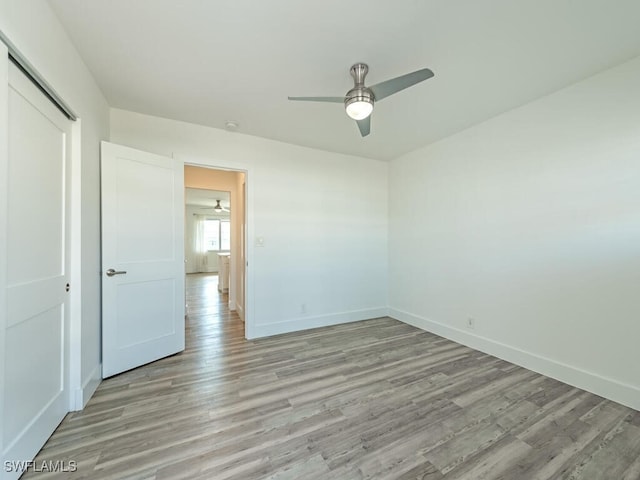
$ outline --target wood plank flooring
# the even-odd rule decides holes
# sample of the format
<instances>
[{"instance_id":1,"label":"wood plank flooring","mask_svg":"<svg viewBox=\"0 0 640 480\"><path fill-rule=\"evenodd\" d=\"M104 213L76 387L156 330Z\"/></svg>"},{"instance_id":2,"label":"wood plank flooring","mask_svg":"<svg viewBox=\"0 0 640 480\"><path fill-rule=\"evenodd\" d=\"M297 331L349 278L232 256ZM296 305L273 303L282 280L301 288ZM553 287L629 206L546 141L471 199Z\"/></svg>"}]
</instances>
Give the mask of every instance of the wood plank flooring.
<instances>
[{"instance_id":1,"label":"wood plank flooring","mask_svg":"<svg viewBox=\"0 0 640 480\"><path fill-rule=\"evenodd\" d=\"M196 275L187 280L187 351L104 381L84 411L69 414L42 450L36 461L78 461L76 473L40 473L29 470L22 478L153 479L270 479L274 480L355 479L475 480L484 479L640 480L640 413L628 408L388 318L367 321L251 341L243 339L243 324L226 306L227 296L217 296L215 277Z\"/></svg>"}]
</instances>

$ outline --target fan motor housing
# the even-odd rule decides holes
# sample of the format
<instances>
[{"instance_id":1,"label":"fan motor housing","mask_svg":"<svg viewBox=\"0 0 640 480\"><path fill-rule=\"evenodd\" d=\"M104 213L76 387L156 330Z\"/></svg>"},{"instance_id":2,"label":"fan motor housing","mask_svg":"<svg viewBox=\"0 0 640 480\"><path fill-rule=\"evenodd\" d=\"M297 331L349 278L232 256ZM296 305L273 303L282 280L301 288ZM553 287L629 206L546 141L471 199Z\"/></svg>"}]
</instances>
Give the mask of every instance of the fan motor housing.
<instances>
[{"instance_id":1,"label":"fan motor housing","mask_svg":"<svg viewBox=\"0 0 640 480\"><path fill-rule=\"evenodd\" d=\"M372 91L365 87L355 87L347 92L345 96L345 107L355 102L364 102L369 103L373 105L375 101L375 98Z\"/></svg>"},{"instance_id":2,"label":"fan motor housing","mask_svg":"<svg viewBox=\"0 0 640 480\"><path fill-rule=\"evenodd\" d=\"M363 63L356 63L350 68L350 73L354 80L356 88L357 87L365 86L364 85L365 78L368 72L368 68L367 64Z\"/></svg>"}]
</instances>

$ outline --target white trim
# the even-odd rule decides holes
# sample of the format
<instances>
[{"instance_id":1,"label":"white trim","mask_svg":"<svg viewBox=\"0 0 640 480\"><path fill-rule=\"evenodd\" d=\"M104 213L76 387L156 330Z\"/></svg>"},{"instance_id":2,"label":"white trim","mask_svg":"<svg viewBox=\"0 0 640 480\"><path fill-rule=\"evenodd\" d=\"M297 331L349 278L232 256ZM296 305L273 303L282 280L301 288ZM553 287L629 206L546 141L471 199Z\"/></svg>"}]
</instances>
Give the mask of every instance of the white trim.
<instances>
[{"instance_id":1,"label":"white trim","mask_svg":"<svg viewBox=\"0 0 640 480\"><path fill-rule=\"evenodd\" d=\"M244 308L238 303L236 303L235 308L236 311L240 319L244 322L245 318L244 317Z\"/></svg>"},{"instance_id":2,"label":"white trim","mask_svg":"<svg viewBox=\"0 0 640 480\"><path fill-rule=\"evenodd\" d=\"M252 339L293 332L347 323L384 317L388 315L388 309L384 307L358 310L315 316L307 316L269 324L255 325L251 332L253 334L247 339Z\"/></svg>"},{"instance_id":3,"label":"white trim","mask_svg":"<svg viewBox=\"0 0 640 480\"><path fill-rule=\"evenodd\" d=\"M245 337L248 339L255 336L253 332L255 323L254 270L253 266L254 260L254 242L248 241L255 237L254 216L254 189L251 183L254 179L253 170L247 166L245 180L245 223L246 227L245 234L245 282L244 301Z\"/></svg>"},{"instance_id":4,"label":"white trim","mask_svg":"<svg viewBox=\"0 0 640 480\"><path fill-rule=\"evenodd\" d=\"M603 397L607 398L634 409L640 410L640 389L634 386L545 357L474 334L407 312L393 308L389 308L389 316L398 320L464 345L507 361L552 378Z\"/></svg>"},{"instance_id":5,"label":"white trim","mask_svg":"<svg viewBox=\"0 0 640 480\"><path fill-rule=\"evenodd\" d=\"M69 281L71 287L69 301L69 343L67 347L69 351L69 370L70 400L69 411L78 409L74 392L81 388L82 350L82 250L81 246L82 234L81 224L82 210L82 200L81 196L82 182L81 170L82 166L81 145L81 124L79 120L71 124L71 151L70 202L70 264Z\"/></svg>"},{"instance_id":6,"label":"white trim","mask_svg":"<svg viewBox=\"0 0 640 480\"><path fill-rule=\"evenodd\" d=\"M253 167L241 162L229 162L203 157L193 157L186 155L177 154L174 152L172 157L179 160L186 166L191 166L221 170L241 172L245 174L245 190L246 194L245 205L245 219L246 225L245 238L253 238L254 227L253 190L251 183L253 176ZM253 260L253 242L245 242L246 263L245 268L245 308L243 317L245 324L245 339L256 338L254 331L254 289ZM235 269L235 263L231 267L231 272L232 276L231 281L235 283L233 277ZM232 257L229 261L233 261Z\"/></svg>"},{"instance_id":7,"label":"white trim","mask_svg":"<svg viewBox=\"0 0 640 480\"><path fill-rule=\"evenodd\" d=\"M4 404L5 380L4 365L6 353L5 344L5 332L8 324L7 315L6 289L7 285L6 271L7 257L8 187L8 63L7 50L4 44L0 42L0 264L3 268L0 268L0 365L3 365L0 369L0 432L4 432ZM0 460L4 461L5 448L3 434L0 434Z\"/></svg>"},{"instance_id":8,"label":"white trim","mask_svg":"<svg viewBox=\"0 0 640 480\"><path fill-rule=\"evenodd\" d=\"M73 404L71 411L78 411L83 409L95 392L102 380L102 365L98 364L90 374L83 382L81 387L74 389L72 394Z\"/></svg>"}]
</instances>

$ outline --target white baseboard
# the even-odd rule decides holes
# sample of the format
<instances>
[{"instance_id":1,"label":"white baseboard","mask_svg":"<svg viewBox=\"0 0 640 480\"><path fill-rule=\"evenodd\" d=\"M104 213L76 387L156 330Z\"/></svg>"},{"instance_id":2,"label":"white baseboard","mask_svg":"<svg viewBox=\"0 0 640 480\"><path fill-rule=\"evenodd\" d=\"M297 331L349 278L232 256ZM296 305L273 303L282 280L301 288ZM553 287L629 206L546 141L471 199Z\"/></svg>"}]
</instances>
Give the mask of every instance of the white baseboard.
<instances>
[{"instance_id":1,"label":"white baseboard","mask_svg":"<svg viewBox=\"0 0 640 480\"><path fill-rule=\"evenodd\" d=\"M305 316L290 320L269 324L255 325L251 333L250 339L265 337L286 333L352 322L382 317L387 316L389 310L385 307L380 307L376 308L343 312L332 314L316 316Z\"/></svg>"},{"instance_id":2,"label":"white baseboard","mask_svg":"<svg viewBox=\"0 0 640 480\"><path fill-rule=\"evenodd\" d=\"M614 401L640 411L640 388L609 378L529 352L474 334L397 309L389 308L389 316L395 319L504 360Z\"/></svg>"},{"instance_id":3,"label":"white baseboard","mask_svg":"<svg viewBox=\"0 0 640 480\"><path fill-rule=\"evenodd\" d=\"M244 309L243 306L238 303L236 303L236 311L238 315L243 322L245 321Z\"/></svg>"},{"instance_id":4,"label":"white baseboard","mask_svg":"<svg viewBox=\"0 0 640 480\"><path fill-rule=\"evenodd\" d=\"M86 405L95 392L102 379L102 365L98 364L91 373L84 381L81 388L74 391L73 394L74 399L72 411L82 410Z\"/></svg>"}]
</instances>

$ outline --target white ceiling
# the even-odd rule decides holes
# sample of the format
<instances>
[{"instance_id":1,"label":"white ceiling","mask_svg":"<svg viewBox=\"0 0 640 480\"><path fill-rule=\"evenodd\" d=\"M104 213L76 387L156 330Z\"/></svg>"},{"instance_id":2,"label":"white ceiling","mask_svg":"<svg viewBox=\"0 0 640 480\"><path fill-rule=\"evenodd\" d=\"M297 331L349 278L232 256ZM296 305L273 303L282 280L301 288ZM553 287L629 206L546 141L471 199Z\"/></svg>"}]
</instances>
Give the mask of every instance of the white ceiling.
<instances>
[{"instance_id":1,"label":"white ceiling","mask_svg":"<svg viewBox=\"0 0 640 480\"><path fill-rule=\"evenodd\" d=\"M389 160L640 54L640 1L632 0L268 0L49 0L112 107L222 128L228 119L240 123L239 132L321 149ZM433 69L435 77L376 104L370 137L361 138L354 122L348 118L339 104L289 102L287 95L343 95L353 85L348 68L357 61L369 63L368 85L425 67Z\"/></svg>"},{"instance_id":2,"label":"white ceiling","mask_svg":"<svg viewBox=\"0 0 640 480\"><path fill-rule=\"evenodd\" d=\"M230 192L226 191L219 191L206 189L186 188L185 191L185 205L201 207L213 210L218 200L220 200L220 205L228 209L230 208Z\"/></svg>"}]
</instances>

